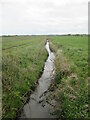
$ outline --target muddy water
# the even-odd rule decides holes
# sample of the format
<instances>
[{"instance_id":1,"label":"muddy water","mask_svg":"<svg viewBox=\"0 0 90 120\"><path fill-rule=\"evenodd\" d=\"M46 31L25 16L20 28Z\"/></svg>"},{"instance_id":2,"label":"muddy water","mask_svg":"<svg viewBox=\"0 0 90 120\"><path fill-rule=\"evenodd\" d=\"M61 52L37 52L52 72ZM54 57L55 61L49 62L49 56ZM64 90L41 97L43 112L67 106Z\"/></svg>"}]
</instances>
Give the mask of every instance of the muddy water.
<instances>
[{"instance_id":1,"label":"muddy water","mask_svg":"<svg viewBox=\"0 0 90 120\"><path fill-rule=\"evenodd\" d=\"M51 52L49 47L49 43L47 40L46 47L45 45L47 51L49 55L47 61L45 63L44 69L43 73L41 77L38 81L39 83L34 93L32 95L31 93L30 100L25 106L24 105L23 111L20 118L53 118L53 117L50 113L50 112L52 108L49 104L47 104L43 107L39 101L44 97L46 97L42 95L48 90L48 89L50 85L52 78L53 80L55 70L54 61L55 58L54 53Z\"/></svg>"}]
</instances>

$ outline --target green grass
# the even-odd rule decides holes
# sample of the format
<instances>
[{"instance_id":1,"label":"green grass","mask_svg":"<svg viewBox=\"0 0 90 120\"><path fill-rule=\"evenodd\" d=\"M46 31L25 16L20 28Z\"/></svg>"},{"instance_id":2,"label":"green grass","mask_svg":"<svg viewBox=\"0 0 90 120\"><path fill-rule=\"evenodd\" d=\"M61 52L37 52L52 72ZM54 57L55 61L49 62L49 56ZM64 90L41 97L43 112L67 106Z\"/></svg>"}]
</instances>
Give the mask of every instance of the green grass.
<instances>
[{"instance_id":1,"label":"green grass","mask_svg":"<svg viewBox=\"0 0 90 120\"><path fill-rule=\"evenodd\" d=\"M60 117L69 119L70 118L84 118L88 117L88 36L49 36L50 40L51 40L50 44L51 50L55 52L55 56L56 76L55 75L56 88L52 93L53 97L51 98L56 100L56 107L54 112L60 119ZM43 69L44 63L47 57L47 52L45 48L45 42L46 36L13 36L11 37L3 37L2 45L3 53L2 69L3 95L3 118L15 118L18 108L22 107L25 102L27 99L27 95L24 95L27 93L35 87L35 83L36 83Z\"/></svg>"},{"instance_id":2,"label":"green grass","mask_svg":"<svg viewBox=\"0 0 90 120\"><path fill-rule=\"evenodd\" d=\"M16 117L16 113L18 109L18 108L22 107L26 100L27 100L27 96L23 95L30 91L31 88L32 90L41 73L43 69L44 63L47 57L47 52L45 48L45 37L43 36L14 36L12 37L3 37L2 42L3 55L2 56L2 73L3 91L3 118L14 118Z\"/></svg>"},{"instance_id":3,"label":"green grass","mask_svg":"<svg viewBox=\"0 0 90 120\"><path fill-rule=\"evenodd\" d=\"M73 118L84 118L88 117L88 36L54 36L50 37L51 41L51 48L55 53L56 57L55 61L56 69L56 78L57 90L55 91L56 93L57 102L55 114L57 114L58 117Z\"/></svg>"}]
</instances>

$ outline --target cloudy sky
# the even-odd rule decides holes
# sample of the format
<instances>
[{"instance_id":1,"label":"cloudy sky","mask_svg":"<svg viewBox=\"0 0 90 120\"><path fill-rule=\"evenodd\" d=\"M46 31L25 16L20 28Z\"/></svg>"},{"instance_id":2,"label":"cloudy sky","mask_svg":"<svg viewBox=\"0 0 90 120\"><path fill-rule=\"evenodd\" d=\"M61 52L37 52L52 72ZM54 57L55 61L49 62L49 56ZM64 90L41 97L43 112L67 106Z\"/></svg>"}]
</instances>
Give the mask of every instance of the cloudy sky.
<instances>
[{"instance_id":1,"label":"cloudy sky","mask_svg":"<svg viewBox=\"0 0 90 120\"><path fill-rule=\"evenodd\" d=\"M88 0L0 0L0 34L59 34L76 33L87 33L88 31Z\"/></svg>"}]
</instances>

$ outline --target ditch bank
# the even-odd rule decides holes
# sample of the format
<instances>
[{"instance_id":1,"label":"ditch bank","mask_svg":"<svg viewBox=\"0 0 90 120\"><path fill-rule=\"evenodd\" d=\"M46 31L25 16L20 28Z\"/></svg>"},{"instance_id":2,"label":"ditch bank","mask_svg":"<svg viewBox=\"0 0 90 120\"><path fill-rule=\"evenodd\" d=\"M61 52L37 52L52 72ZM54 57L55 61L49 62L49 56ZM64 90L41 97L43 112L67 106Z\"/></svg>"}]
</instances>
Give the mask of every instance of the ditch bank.
<instances>
[{"instance_id":1,"label":"ditch bank","mask_svg":"<svg viewBox=\"0 0 90 120\"><path fill-rule=\"evenodd\" d=\"M54 79L55 69L54 61L55 57L53 52L51 52L49 44L49 43L48 39L45 46L47 51L49 55L45 63L44 70L42 75L38 81L38 83L34 92L32 93L31 93L28 103L25 104L20 115L19 115L18 119L25 118L54 118L56 117L51 114L53 107L53 105L48 103L48 102L44 105L42 101L43 101L44 98L45 100L46 94L47 93L51 83Z\"/></svg>"}]
</instances>

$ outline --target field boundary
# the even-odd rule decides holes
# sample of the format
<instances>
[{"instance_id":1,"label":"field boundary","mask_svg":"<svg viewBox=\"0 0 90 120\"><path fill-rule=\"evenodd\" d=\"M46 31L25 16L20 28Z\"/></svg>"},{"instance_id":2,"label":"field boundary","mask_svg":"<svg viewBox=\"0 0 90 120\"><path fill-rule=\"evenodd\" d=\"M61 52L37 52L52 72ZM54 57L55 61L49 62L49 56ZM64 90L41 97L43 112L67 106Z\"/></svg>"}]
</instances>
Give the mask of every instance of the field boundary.
<instances>
[{"instance_id":1,"label":"field boundary","mask_svg":"<svg viewBox=\"0 0 90 120\"><path fill-rule=\"evenodd\" d=\"M22 44L14 46L13 46L6 48L2 48L2 50L5 50L18 47L23 46L28 44L27 42L26 44Z\"/></svg>"}]
</instances>

